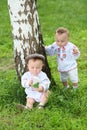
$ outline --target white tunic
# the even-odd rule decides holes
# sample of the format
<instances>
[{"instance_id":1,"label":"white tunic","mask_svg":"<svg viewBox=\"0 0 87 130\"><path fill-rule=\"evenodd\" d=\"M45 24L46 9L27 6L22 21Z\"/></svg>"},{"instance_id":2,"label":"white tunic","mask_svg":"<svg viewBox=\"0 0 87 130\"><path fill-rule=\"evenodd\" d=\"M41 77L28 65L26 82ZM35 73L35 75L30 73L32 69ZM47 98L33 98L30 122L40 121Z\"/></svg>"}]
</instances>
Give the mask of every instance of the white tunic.
<instances>
[{"instance_id":1,"label":"white tunic","mask_svg":"<svg viewBox=\"0 0 87 130\"><path fill-rule=\"evenodd\" d=\"M63 47L58 46L55 41L52 45L46 46L45 50L46 48L46 53L51 56L55 54L56 54L58 66L58 70L61 72L65 72L75 68L76 67L77 67L76 59L80 56L80 53L78 49L73 43L69 42ZM78 53L77 54L73 54L73 50L75 47L78 51Z\"/></svg>"},{"instance_id":2,"label":"white tunic","mask_svg":"<svg viewBox=\"0 0 87 130\"><path fill-rule=\"evenodd\" d=\"M29 97L34 99L38 102L40 102L41 97L43 93L43 92L40 92L36 91L34 87L29 86L29 82L31 79L35 82L39 82L39 86L37 87L42 86L43 86L44 90L44 93L47 89L48 90L50 85L50 81L45 73L41 71L38 75L37 77L32 75L29 71L27 72L25 72L21 79L21 83L24 88L25 88L25 92L27 96L27 99Z\"/></svg>"}]
</instances>

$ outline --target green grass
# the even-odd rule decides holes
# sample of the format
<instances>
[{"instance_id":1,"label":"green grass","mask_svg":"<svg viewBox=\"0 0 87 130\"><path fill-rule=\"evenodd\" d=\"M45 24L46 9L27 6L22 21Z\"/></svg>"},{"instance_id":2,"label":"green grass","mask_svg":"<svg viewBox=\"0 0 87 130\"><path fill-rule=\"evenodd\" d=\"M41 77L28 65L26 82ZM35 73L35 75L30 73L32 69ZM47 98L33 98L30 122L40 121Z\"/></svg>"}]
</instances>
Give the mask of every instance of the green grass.
<instances>
[{"instance_id":1,"label":"green grass","mask_svg":"<svg viewBox=\"0 0 87 130\"><path fill-rule=\"evenodd\" d=\"M81 55L77 62L78 62L79 74L79 88L77 92L73 92L72 87L67 91L63 91L63 87L61 82L60 81L59 75L57 71L57 66L55 56L51 57L48 57L49 67L50 65L52 75L57 83L57 85L55 86L51 86L51 96L49 97L49 101L46 106L45 110L37 110L36 107L36 103L32 111L25 111L21 112L16 109L15 104L20 103L25 104L26 100L25 97L24 90L21 86L20 82L17 78L17 75L14 67L13 48L13 44L11 30L9 14L6 0L2 0L4 1L0 1L0 130L87 130L87 6L87 0L72 0L74 1L68 0L38 0L37 3L38 10L40 21L41 27L41 31L43 35L44 44L47 45L51 44L54 40L54 33L57 28L61 26L63 26L69 29L70 31L70 40L78 46L81 52Z\"/></svg>"}]
</instances>

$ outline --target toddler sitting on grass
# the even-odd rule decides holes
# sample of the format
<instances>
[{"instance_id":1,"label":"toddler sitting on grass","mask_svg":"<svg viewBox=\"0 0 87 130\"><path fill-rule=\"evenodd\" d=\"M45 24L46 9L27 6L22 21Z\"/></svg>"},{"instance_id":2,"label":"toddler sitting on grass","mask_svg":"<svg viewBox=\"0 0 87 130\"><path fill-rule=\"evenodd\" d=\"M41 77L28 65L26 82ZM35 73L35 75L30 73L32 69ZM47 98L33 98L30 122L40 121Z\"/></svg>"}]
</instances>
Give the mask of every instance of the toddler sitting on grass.
<instances>
[{"instance_id":1,"label":"toddler sitting on grass","mask_svg":"<svg viewBox=\"0 0 87 130\"><path fill-rule=\"evenodd\" d=\"M45 58L43 55L39 54L31 54L27 59L27 66L29 71L24 73L21 79L21 83L24 88L25 88L25 92L27 96L26 97L26 106L19 105L19 107L23 107L27 109L32 109L35 102L37 102L40 104L36 107L39 109L44 107L48 100L49 91L50 81L46 74L47 73L42 72L42 68L44 64Z\"/></svg>"}]
</instances>

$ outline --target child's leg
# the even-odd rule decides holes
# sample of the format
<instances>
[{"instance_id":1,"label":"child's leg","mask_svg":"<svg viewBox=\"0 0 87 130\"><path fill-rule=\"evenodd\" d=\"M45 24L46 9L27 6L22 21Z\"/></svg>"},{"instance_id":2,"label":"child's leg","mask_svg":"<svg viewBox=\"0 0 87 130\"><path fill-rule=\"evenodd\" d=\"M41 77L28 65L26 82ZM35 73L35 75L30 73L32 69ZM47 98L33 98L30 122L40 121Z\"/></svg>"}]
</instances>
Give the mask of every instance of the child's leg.
<instances>
[{"instance_id":1,"label":"child's leg","mask_svg":"<svg viewBox=\"0 0 87 130\"><path fill-rule=\"evenodd\" d=\"M68 73L66 72L61 72L60 74L60 78L65 88L69 88L68 81L67 83L68 77Z\"/></svg>"},{"instance_id":2,"label":"child's leg","mask_svg":"<svg viewBox=\"0 0 87 130\"><path fill-rule=\"evenodd\" d=\"M63 80L62 82L64 86L64 87L68 87L68 82L67 81L63 82Z\"/></svg>"},{"instance_id":3,"label":"child's leg","mask_svg":"<svg viewBox=\"0 0 87 130\"><path fill-rule=\"evenodd\" d=\"M32 109L33 105L35 101L35 100L31 98L27 98L26 106L25 106L21 104L17 104L16 108L17 107L18 110L19 108L22 112L24 109Z\"/></svg>"},{"instance_id":4,"label":"child's leg","mask_svg":"<svg viewBox=\"0 0 87 130\"><path fill-rule=\"evenodd\" d=\"M76 89L78 88L78 71L76 67L75 69L74 69L70 71L69 72L70 80L71 80L73 84L73 88Z\"/></svg>"},{"instance_id":5,"label":"child's leg","mask_svg":"<svg viewBox=\"0 0 87 130\"><path fill-rule=\"evenodd\" d=\"M45 92L44 92L41 98L41 100L39 104L40 107L46 106L44 105L47 103L49 95L50 95L50 91L48 90Z\"/></svg>"},{"instance_id":6,"label":"child's leg","mask_svg":"<svg viewBox=\"0 0 87 130\"><path fill-rule=\"evenodd\" d=\"M27 98L26 107L32 109L33 107L34 102L35 104L35 100L32 98Z\"/></svg>"}]
</instances>

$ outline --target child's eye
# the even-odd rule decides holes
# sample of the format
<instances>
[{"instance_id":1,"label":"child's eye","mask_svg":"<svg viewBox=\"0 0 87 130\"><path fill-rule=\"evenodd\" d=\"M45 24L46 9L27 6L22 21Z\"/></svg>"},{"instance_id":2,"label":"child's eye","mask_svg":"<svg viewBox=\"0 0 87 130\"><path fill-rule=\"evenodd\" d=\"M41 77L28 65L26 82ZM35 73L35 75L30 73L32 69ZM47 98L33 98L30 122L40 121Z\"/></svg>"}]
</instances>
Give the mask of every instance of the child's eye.
<instances>
[{"instance_id":1,"label":"child's eye","mask_svg":"<svg viewBox=\"0 0 87 130\"><path fill-rule=\"evenodd\" d=\"M39 67L35 68L38 69L39 69Z\"/></svg>"},{"instance_id":2,"label":"child's eye","mask_svg":"<svg viewBox=\"0 0 87 130\"><path fill-rule=\"evenodd\" d=\"M58 40L57 42L59 42Z\"/></svg>"},{"instance_id":3,"label":"child's eye","mask_svg":"<svg viewBox=\"0 0 87 130\"><path fill-rule=\"evenodd\" d=\"M60 42L64 42L66 41L62 41Z\"/></svg>"}]
</instances>

